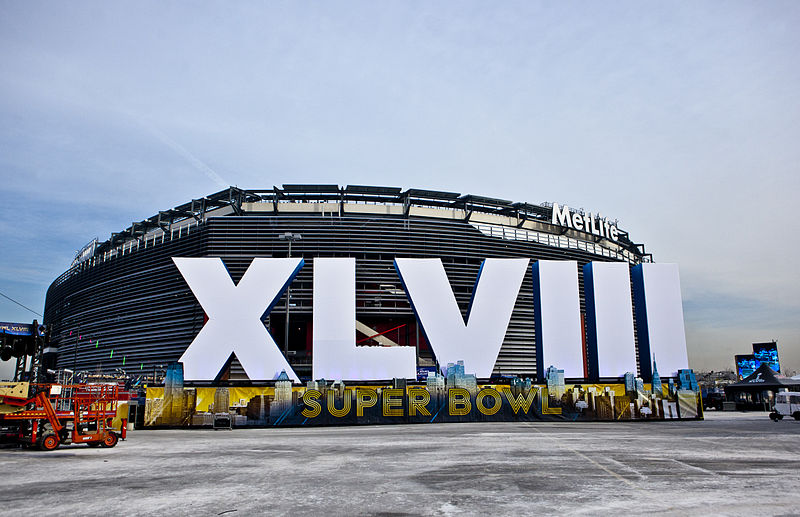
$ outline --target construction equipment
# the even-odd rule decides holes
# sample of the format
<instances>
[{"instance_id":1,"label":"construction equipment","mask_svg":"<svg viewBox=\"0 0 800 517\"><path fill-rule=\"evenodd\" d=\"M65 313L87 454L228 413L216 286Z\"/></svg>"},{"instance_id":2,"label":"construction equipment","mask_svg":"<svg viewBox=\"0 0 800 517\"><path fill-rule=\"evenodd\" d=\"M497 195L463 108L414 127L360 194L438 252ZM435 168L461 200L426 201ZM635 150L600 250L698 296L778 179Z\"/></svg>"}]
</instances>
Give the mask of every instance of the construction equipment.
<instances>
[{"instance_id":1,"label":"construction equipment","mask_svg":"<svg viewBox=\"0 0 800 517\"><path fill-rule=\"evenodd\" d=\"M52 380L45 378L47 368L55 368L56 349L50 345L50 328L43 325L39 325L36 319L31 324L19 323L0 322L0 361L10 361L15 358L14 381L50 382Z\"/></svg>"},{"instance_id":2,"label":"construction equipment","mask_svg":"<svg viewBox=\"0 0 800 517\"><path fill-rule=\"evenodd\" d=\"M120 418L119 434L112 425L120 407L120 392L117 384L31 384L23 382L0 383L0 432L5 440L45 450L55 450L60 444L85 443L91 447L114 447L120 439L126 439L127 418Z\"/></svg>"}]
</instances>

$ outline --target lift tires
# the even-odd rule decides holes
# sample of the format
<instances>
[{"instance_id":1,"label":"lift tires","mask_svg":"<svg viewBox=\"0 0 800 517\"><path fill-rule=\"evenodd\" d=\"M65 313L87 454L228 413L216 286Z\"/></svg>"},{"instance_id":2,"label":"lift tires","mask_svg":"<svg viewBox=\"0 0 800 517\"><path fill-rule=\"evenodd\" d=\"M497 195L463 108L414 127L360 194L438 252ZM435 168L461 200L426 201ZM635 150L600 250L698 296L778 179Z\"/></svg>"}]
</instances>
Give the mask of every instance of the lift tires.
<instances>
[{"instance_id":1,"label":"lift tires","mask_svg":"<svg viewBox=\"0 0 800 517\"><path fill-rule=\"evenodd\" d=\"M792 416L793 416L795 420L800 420L800 411L795 411L797 412L794 412Z\"/></svg>"},{"instance_id":2,"label":"lift tires","mask_svg":"<svg viewBox=\"0 0 800 517\"><path fill-rule=\"evenodd\" d=\"M104 440L99 444L105 448L111 448L117 445L118 441L118 437L116 433L112 432L108 432L108 434Z\"/></svg>"},{"instance_id":3,"label":"lift tires","mask_svg":"<svg viewBox=\"0 0 800 517\"><path fill-rule=\"evenodd\" d=\"M59 446L60 442L58 436L53 432L42 435L38 441L38 445L39 449L47 451L55 450Z\"/></svg>"}]
</instances>

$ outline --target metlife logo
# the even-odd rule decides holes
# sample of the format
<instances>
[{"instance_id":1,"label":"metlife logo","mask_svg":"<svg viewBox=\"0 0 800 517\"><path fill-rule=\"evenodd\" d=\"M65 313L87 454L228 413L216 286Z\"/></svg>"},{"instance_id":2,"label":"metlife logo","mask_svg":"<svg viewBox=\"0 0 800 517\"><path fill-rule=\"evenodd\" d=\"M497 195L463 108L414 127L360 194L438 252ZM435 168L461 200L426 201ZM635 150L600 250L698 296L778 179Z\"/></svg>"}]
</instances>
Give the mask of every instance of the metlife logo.
<instances>
[{"instance_id":1,"label":"metlife logo","mask_svg":"<svg viewBox=\"0 0 800 517\"><path fill-rule=\"evenodd\" d=\"M552 213L551 223L555 225L561 226L585 232L617 242L619 237L619 229L615 224L609 223L607 219L595 216L590 212L585 215L576 212L572 212L567 205L561 206L554 202Z\"/></svg>"}]
</instances>

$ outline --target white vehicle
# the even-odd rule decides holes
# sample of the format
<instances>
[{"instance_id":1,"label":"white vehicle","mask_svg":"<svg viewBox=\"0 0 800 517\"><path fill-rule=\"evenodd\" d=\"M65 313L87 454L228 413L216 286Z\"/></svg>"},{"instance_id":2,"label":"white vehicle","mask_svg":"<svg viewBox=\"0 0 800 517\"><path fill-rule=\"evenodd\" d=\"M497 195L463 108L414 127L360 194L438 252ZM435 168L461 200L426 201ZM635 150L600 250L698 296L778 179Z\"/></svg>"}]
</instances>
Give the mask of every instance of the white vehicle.
<instances>
[{"instance_id":1,"label":"white vehicle","mask_svg":"<svg viewBox=\"0 0 800 517\"><path fill-rule=\"evenodd\" d=\"M769 417L774 421L780 420L785 416L791 416L800 421L800 392L780 392L776 394L774 408Z\"/></svg>"}]
</instances>

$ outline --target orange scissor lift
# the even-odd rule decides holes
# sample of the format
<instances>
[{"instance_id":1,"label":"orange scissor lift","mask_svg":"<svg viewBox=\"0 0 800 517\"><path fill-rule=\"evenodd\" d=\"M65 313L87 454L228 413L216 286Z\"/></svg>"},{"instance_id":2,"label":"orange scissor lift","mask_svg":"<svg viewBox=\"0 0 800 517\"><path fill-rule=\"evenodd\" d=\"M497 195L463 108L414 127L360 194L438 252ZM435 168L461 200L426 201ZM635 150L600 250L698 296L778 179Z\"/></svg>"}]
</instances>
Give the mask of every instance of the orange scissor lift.
<instances>
[{"instance_id":1,"label":"orange scissor lift","mask_svg":"<svg viewBox=\"0 0 800 517\"><path fill-rule=\"evenodd\" d=\"M120 439L126 439L127 418L121 419L119 435L112 426L112 421L117 415L117 410L120 399L119 387L115 384L76 384L70 385L49 384L45 385L31 385L29 393L34 394L30 398L12 397L0 397L2 404L21 407L18 411L0 414L0 425L13 428L17 443L37 447L44 450L55 450L60 444L84 443L91 447L114 447Z\"/></svg>"}]
</instances>

